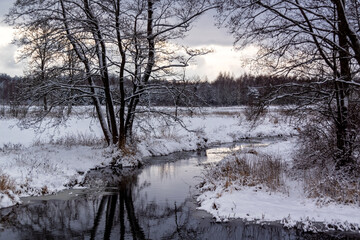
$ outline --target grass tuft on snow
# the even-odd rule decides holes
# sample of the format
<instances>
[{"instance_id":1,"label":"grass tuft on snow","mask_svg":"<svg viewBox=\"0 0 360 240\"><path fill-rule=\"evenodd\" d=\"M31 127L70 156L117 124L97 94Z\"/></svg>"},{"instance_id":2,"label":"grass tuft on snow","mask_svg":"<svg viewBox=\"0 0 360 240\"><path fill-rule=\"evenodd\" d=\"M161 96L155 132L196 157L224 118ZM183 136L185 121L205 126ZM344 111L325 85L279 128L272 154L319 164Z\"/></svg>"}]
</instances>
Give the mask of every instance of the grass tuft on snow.
<instances>
[{"instance_id":1,"label":"grass tuft on snow","mask_svg":"<svg viewBox=\"0 0 360 240\"><path fill-rule=\"evenodd\" d=\"M204 176L204 180L202 190L215 190L220 184L225 190L231 187L235 187L235 188L247 186L248 187L253 187L257 186L261 188L264 187L268 190L273 191L282 191L285 189L284 176L285 163L282 162L280 158L277 158L267 154L259 153L253 149L245 151L239 151L224 158L222 161L215 165L211 165L207 166Z\"/></svg>"},{"instance_id":2,"label":"grass tuft on snow","mask_svg":"<svg viewBox=\"0 0 360 240\"><path fill-rule=\"evenodd\" d=\"M53 138L51 139L47 142L41 141L40 139L36 140L33 144L33 146L40 146L48 144L62 146L64 146L68 148L79 146L87 146L91 147L104 146L104 142L105 142L102 138L90 133L76 132L78 133L68 133L55 139Z\"/></svg>"},{"instance_id":3,"label":"grass tuft on snow","mask_svg":"<svg viewBox=\"0 0 360 240\"><path fill-rule=\"evenodd\" d=\"M14 191L15 189L15 184L14 180L11 179L9 175L1 173L0 174L0 190L1 192L5 191L10 190Z\"/></svg>"},{"instance_id":4,"label":"grass tuft on snow","mask_svg":"<svg viewBox=\"0 0 360 240\"><path fill-rule=\"evenodd\" d=\"M16 190L15 182L9 175L5 174L4 174L0 172L0 208L11 206L16 204L21 203L20 199L15 193L14 195L15 188Z\"/></svg>"}]
</instances>

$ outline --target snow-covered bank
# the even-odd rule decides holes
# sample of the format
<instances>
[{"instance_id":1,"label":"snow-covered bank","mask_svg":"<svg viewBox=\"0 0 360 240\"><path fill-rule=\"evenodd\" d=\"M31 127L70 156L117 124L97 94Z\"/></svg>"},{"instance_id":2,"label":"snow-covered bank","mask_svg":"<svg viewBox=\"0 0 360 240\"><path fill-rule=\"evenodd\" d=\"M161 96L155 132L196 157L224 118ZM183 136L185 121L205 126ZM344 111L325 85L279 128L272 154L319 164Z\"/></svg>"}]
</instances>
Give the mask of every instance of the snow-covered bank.
<instances>
[{"instance_id":1,"label":"snow-covered bank","mask_svg":"<svg viewBox=\"0 0 360 240\"><path fill-rule=\"evenodd\" d=\"M228 176L218 178L215 180L205 176L205 181L202 187L202 193L197 199L200 204L199 208L210 213L215 217L217 221L225 221L235 218L239 218L250 221L262 222L279 221L287 227L299 227L306 231L310 231L339 230L360 232L360 207L356 205L348 205L331 202L324 204L320 204L314 199L307 198L301 181L292 179L285 175L279 176L283 179L281 188L275 190L268 187L264 184L253 184L252 182L244 184L234 181L229 183ZM249 151L240 151L233 155L226 157L210 170L214 174L224 164L228 164L236 161L242 157L246 157L251 152L257 156L265 154L279 158L289 168L292 162L292 155L297 146L295 139L285 141L280 141L276 143L265 146L255 148ZM323 224L316 224L319 222Z\"/></svg>"},{"instance_id":2,"label":"snow-covered bank","mask_svg":"<svg viewBox=\"0 0 360 240\"><path fill-rule=\"evenodd\" d=\"M201 203L200 209L204 210L210 213L219 221L225 221L234 218L240 218L245 220L261 222L276 221L280 221L287 227L291 227L298 226L307 231L317 231L333 229L349 231L360 231L360 224L359 207L335 204L331 204L324 206L317 205L315 201L306 198L302 196L288 195L277 193L264 192L254 188L246 188L239 191L234 190L226 192L219 190L202 194L198 199ZM316 226L315 222L321 222L326 224L320 228Z\"/></svg>"},{"instance_id":3,"label":"snow-covered bank","mask_svg":"<svg viewBox=\"0 0 360 240\"><path fill-rule=\"evenodd\" d=\"M216 108L202 108L200 112L195 112L190 118L189 116L181 117L184 123L191 132L187 131L178 124L174 124L170 125L166 122L162 122L160 118L150 118L145 122L137 122L142 128L149 129L148 124L156 130L147 132L137 131L138 141L137 147L143 156L151 156L166 155L173 152L194 150L202 147L208 144L216 144L240 141L243 139L254 138L296 135L298 132L294 126L290 124L289 119L284 118L279 112L277 108L271 109L269 114L263 119L254 125L253 122L247 120L244 113L244 107L220 107Z\"/></svg>"},{"instance_id":4,"label":"snow-covered bank","mask_svg":"<svg viewBox=\"0 0 360 240\"><path fill-rule=\"evenodd\" d=\"M15 193L19 196L26 196L52 193L63 190L71 185L81 182L85 172L94 167L108 165L113 159L114 155L111 148L106 148L96 143L102 139L100 127L97 122L86 116L71 117L67 122L56 127L50 127L44 124L37 129L22 129L17 126L15 119L0 119L0 169L15 183ZM245 117L241 107L235 108L203 108L200 113L195 113L190 117L184 113L183 120L190 132L186 130L177 123L165 121L161 117L151 116L144 116L146 122L140 117L136 123L136 147L141 157L150 156L165 155L174 152L186 150L195 150L208 144L230 142L236 141L242 138L272 136L296 134L296 130L280 118L276 113L268 115L261 123L254 127ZM0 206L12 205L7 197L2 197L7 203ZM13 197L12 204L17 203L18 199Z\"/></svg>"},{"instance_id":5,"label":"snow-covered bank","mask_svg":"<svg viewBox=\"0 0 360 240\"><path fill-rule=\"evenodd\" d=\"M42 146L37 146L12 150L6 149L0 153L0 163L2 172L7 174L14 181L15 187L15 192L18 196L23 197L33 195L51 194L65 189L72 185L81 182L85 172L96 166L109 164L112 158L105 158L104 149L85 146L70 147L50 145L44 145Z\"/></svg>"}]
</instances>

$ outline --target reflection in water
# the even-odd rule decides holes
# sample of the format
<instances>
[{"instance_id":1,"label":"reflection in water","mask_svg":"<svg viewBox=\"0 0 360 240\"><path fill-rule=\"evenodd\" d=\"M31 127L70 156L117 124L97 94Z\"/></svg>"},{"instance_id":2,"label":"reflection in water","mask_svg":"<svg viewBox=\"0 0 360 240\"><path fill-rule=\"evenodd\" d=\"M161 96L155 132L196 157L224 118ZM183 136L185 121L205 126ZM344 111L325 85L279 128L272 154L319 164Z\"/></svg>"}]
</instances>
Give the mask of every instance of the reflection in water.
<instances>
[{"instance_id":1,"label":"reflection in water","mask_svg":"<svg viewBox=\"0 0 360 240\"><path fill-rule=\"evenodd\" d=\"M78 196L70 195L65 199L42 200L34 197L29 204L0 210L0 239L140 239L261 239L329 239L329 235L307 235L294 229L285 229L279 225L258 225L237 220L226 223L217 223L205 212L195 210L194 195L196 191L193 187L198 181L194 176L200 175L202 168L198 163L207 159L203 157L192 156L175 162L164 162L160 164L149 166L137 172L110 168L90 172L87 176L87 182L108 187L88 190L78 191Z\"/></svg>"},{"instance_id":2,"label":"reflection in water","mask_svg":"<svg viewBox=\"0 0 360 240\"><path fill-rule=\"evenodd\" d=\"M218 162L224 158L225 157L236 151L248 149L252 148L256 148L269 146L269 143L255 143L251 144L244 144L232 146L225 147L221 147L208 149L206 150L207 160L204 162L202 163L211 163Z\"/></svg>"}]
</instances>

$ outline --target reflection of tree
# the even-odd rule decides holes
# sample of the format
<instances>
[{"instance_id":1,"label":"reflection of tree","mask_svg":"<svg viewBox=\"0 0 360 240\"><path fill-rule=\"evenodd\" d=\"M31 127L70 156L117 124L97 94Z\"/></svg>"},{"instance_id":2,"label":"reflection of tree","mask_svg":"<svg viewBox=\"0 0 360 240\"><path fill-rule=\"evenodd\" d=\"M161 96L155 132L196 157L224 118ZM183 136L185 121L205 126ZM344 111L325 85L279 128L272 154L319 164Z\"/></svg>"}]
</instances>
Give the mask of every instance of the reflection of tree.
<instances>
[{"instance_id":1,"label":"reflection of tree","mask_svg":"<svg viewBox=\"0 0 360 240\"><path fill-rule=\"evenodd\" d=\"M116 222L115 216L116 210L117 208L119 212L120 234L120 239L125 239L126 230L125 219L125 213L127 216L128 222L133 239L145 239L144 233L139 224L135 212L134 203L132 197L132 193L131 184L127 183L128 178L124 178L119 185L119 189L117 193L112 195L106 195L102 197L102 200L95 218L94 225L93 229L91 233L91 239L95 239L96 233L98 230L101 218L105 217L105 224L104 239L110 239L111 233ZM104 212L105 206L106 204L106 209Z\"/></svg>"},{"instance_id":2,"label":"reflection of tree","mask_svg":"<svg viewBox=\"0 0 360 240\"><path fill-rule=\"evenodd\" d=\"M138 240L147 239L302 239L303 232L294 230L286 230L282 226L250 224L239 221L231 221L227 223L215 223L209 216L203 219L201 214L195 210L196 205L190 198L182 203L148 201L143 191L148 185L138 185L138 173L115 170L104 170L96 177L102 177L111 189L100 193L92 192L73 199L47 201L6 209L0 210L0 222L5 229L0 234L0 239L71 239L75 238L106 239L134 239ZM316 238L324 237L316 234ZM116 172L116 176L112 175Z\"/></svg>"},{"instance_id":3,"label":"reflection of tree","mask_svg":"<svg viewBox=\"0 0 360 240\"><path fill-rule=\"evenodd\" d=\"M97 215L96 216L94 220L94 226L92 231L91 232L91 239L94 239L94 236L97 230L98 226L100 222L101 216L105 205L106 199L107 198L103 197L100 204Z\"/></svg>"},{"instance_id":4,"label":"reflection of tree","mask_svg":"<svg viewBox=\"0 0 360 240\"><path fill-rule=\"evenodd\" d=\"M190 213L188 212L185 214L183 214L184 209L183 208L184 206L177 207L177 203L174 203L174 222L176 227L173 230L166 234L164 234L163 239L199 239L197 236L197 228L192 226L188 224L190 220Z\"/></svg>"},{"instance_id":5,"label":"reflection of tree","mask_svg":"<svg viewBox=\"0 0 360 240\"><path fill-rule=\"evenodd\" d=\"M134 206L132 198L132 193L131 189L123 189L122 192L123 193L125 192L127 197L129 198L125 198L125 204L128 215L128 219L130 223L131 229L132 234L134 239L145 239L144 233L141 228L136 217L135 212Z\"/></svg>"},{"instance_id":6,"label":"reflection of tree","mask_svg":"<svg viewBox=\"0 0 360 240\"><path fill-rule=\"evenodd\" d=\"M167 164L162 164L159 168L159 173L158 173L161 177L161 179L165 179L170 177L174 177L175 175L174 163L165 163Z\"/></svg>"},{"instance_id":7,"label":"reflection of tree","mask_svg":"<svg viewBox=\"0 0 360 240\"><path fill-rule=\"evenodd\" d=\"M91 239L98 239L100 231L104 230L103 235L103 239L110 239L113 232L113 228L119 227L120 233L120 239L125 239L127 229L129 229L133 239L145 239L144 233L141 228L136 217L133 199L132 188L137 185L137 172L117 169L119 168L108 168L88 174L87 178L89 182L96 182L101 177L102 182L106 182L109 187L117 187L117 190L111 194L102 196L101 202L96 212L94 220L94 225L91 232ZM126 215L128 222L124 220ZM118 215L115 214L118 210ZM104 226L100 227L102 223Z\"/></svg>"},{"instance_id":8,"label":"reflection of tree","mask_svg":"<svg viewBox=\"0 0 360 240\"><path fill-rule=\"evenodd\" d=\"M4 233L0 233L0 239L15 239L5 237L1 234L5 234L7 229L14 232L18 235L17 239L59 239L62 237L65 239L69 239L75 236L84 236L84 229L89 229L91 225L90 219L93 219L92 209L98 206L99 200L96 198L85 196L82 198L71 199L67 201L58 200L48 201L41 201L31 204L11 208L10 213L5 209L0 211L0 222L5 229ZM4 221L7 217L8 221Z\"/></svg>"},{"instance_id":9,"label":"reflection of tree","mask_svg":"<svg viewBox=\"0 0 360 240\"><path fill-rule=\"evenodd\" d=\"M111 234L111 230L113 225L113 220L114 218L117 201L117 195L111 195L108 199L108 201L106 213L106 221L105 228L104 239L109 239ZM123 197L122 195L121 197Z\"/></svg>"}]
</instances>

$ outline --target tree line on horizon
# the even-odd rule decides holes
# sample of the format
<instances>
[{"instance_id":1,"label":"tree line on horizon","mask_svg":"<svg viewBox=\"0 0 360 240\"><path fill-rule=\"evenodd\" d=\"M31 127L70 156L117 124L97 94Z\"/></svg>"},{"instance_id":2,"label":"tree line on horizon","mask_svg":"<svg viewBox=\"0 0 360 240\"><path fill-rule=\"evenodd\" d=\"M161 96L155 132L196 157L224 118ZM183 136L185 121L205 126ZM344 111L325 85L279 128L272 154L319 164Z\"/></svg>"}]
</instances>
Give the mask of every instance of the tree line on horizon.
<instances>
[{"instance_id":1,"label":"tree line on horizon","mask_svg":"<svg viewBox=\"0 0 360 240\"><path fill-rule=\"evenodd\" d=\"M145 105L150 103L153 106L174 106L183 107L187 106L196 107L214 107L245 106L254 105L271 92L271 88L286 83L311 81L309 79L283 76L257 75L246 74L236 77L229 73L224 72L220 72L216 78L212 81L205 81L197 79L190 81L182 81L152 80L166 86L159 94L159 90L149 91L139 105ZM23 99L18 96L20 89L24 87L31 76L16 77L12 77L6 74L0 74L0 100L3 105L24 105L28 101L36 102L36 99ZM92 102L79 98L75 95L82 93L74 91L71 106L90 105ZM274 105L295 104L300 103L291 98L284 98L273 102ZM110 74L110 86L116 89L116 76ZM43 99L37 99L38 103L37 105L45 108ZM126 79L124 85L131 85L131 79ZM48 101L59 96L53 96L49 95ZM101 82L99 79L94 82L101 86ZM170 89L177 89L178 95L173 91ZM125 95L130 96L130 91ZM186 91L186 94L179 94Z\"/></svg>"}]
</instances>

